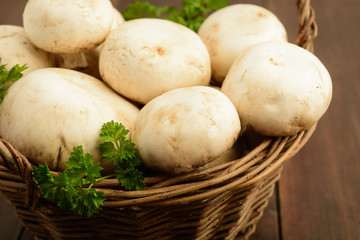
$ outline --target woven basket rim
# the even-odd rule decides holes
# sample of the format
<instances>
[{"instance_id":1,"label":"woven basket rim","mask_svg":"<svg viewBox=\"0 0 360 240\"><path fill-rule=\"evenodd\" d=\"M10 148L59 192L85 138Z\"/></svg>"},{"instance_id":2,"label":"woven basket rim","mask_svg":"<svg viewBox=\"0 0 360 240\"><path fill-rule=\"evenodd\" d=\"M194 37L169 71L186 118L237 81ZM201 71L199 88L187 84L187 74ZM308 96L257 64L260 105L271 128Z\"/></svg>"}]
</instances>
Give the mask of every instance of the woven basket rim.
<instances>
[{"instance_id":1,"label":"woven basket rim","mask_svg":"<svg viewBox=\"0 0 360 240\"><path fill-rule=\"evenodd\" d=\"M105 207L119 207L140 205L145 206L160 206L184 204L212 197L221 192L231 189L236 185L249 186L271 174L276 170L280 168L282 164L293 156L302 148L312 135L316 127L316 123L312 128L289 137L270 137L256 147L243 157L236 160L205 169L170 177L146 177L145 181L148 186L145 190L137 191L125 191L113 188L119 184L118 180L112 179L104 180L96 184L94 187L104 192L106 198ZM18 174L26 183L28 187L28 197L27 202L28 206L37 207L40 197L37 186L32 176L32 165L29 160L13 147L9 142L4 139L0 138L0 165ZM295 43L300 46L312 52L313 52L313 41L317 34L317 26L315 22L314 11L311 6L309 0L298 0L297 2L299 21L298 37Z\"/></svg>"},{"instance_id":2,"label":"woven basket rim","mask_svg":"<svg viewBox=\"0 0 360 240\"><path fill-rule=\"evenodd\" d=\"M158 206L184 204L213 196L226 190L231 189L232 186L241 184L242 186L251 185L270 174L278 168L287 160L296 154L306 143L312 135L316 128L316 123L311 129L300 132L296 135L288 137L272 137L265 140L243 157L234 160L201 170L197 170L184 174L173 176L145 177L145 183L150 184L145 190L135 191L113 190L112 187L119 186L120 182L116 179L109 179L103 180L93 186L94 188L105 193L106 200L104 206L111 207L119 207L141 205ZM28 185L34 191L29 191L29 202L37 201L39 197L38 189L32 175L32 163L12 146L8 141L0 138L0 164L16 171L19 175L23 177ZM183 197L178 196L205 188L212 189L206 192ZM246 170L262 161L266 162L261 164L234 181L228 181L235 178ZM227 181L231 182L225 185L216 187L215 186Z\"/></svg>"}]
</instances>

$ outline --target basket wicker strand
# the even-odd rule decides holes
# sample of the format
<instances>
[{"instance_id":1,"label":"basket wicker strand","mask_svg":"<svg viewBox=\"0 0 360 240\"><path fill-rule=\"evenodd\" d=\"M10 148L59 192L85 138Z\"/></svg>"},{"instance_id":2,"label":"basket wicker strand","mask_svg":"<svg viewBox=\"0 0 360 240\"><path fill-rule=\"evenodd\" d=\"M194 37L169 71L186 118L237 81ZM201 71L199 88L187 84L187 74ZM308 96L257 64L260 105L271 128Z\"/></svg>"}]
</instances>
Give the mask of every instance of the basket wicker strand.
<instances>
[{"instance_id":1,"label":"basket wicker strand","mask_svg":"<svg viewBox=\"0 0 360 240\"><path fill-rule=\"evenodd\" d=\"M110 179L104 180L96 184L97 189L104 192L106 199L103 211L89 218L79 216L70 211L57 208L56 203L48 201L40 197L37 187L32 177L32 164L6 140L0 138L0 190L14 208L17 215L23 223L36 238L42 239L168 239L247 239L255 230L256 224L261 217L270 197L273 193L275 184L279 179L283 163L297 153L306 143L316 128L315 124L311 129L290 137L275 137L266 139L242 158L205 169L173 177L147 177L145 180L147 187L144 191L120 191L118 180ZM317 27L315 22L314 13L309 0L298 0L299 32L295 43L313 52L313 40L317 34Z\"/></svg>"}]
</instances>

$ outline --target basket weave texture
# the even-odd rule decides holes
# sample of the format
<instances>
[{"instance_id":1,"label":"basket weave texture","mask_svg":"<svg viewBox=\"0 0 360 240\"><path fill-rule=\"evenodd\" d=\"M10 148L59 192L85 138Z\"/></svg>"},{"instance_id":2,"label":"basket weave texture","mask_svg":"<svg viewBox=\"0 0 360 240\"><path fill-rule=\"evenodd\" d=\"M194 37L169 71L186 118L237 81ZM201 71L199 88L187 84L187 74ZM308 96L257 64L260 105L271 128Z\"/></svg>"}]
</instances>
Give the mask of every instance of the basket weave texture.
<instances>
[{"instance_id":1,"label":"basket weave texture","mask_svg":"<svg viewBox=\"0 0 360 240\"><path fill-rule=\"evenodd\" d=\"M152 176L145 179L147 187L144 191L124 191L120 189L118 180L108 179L97 183L95 187L105 193L106 200L104 210L89 218L76 215L72 212L58 208L55 203L46 200L40 197L37 186L32 177L32 164L7 141L0 138L0 190L14 208L17 215L33 235L39 239L183 239L247 239L255 230L256 224L261 217L270 197L274 190L275 183L279 179L283 163L297 153L310 138L316 127L315 124L310 130L301 132L294 136L268 138L254 148L244 156L239 159L212 167L173 177ZM317 34L317 27L315 22L314 13L309 0L297 0L299 26L296 44L308 50L313 52L313 40Z\"/></svg>"}]
</instances>

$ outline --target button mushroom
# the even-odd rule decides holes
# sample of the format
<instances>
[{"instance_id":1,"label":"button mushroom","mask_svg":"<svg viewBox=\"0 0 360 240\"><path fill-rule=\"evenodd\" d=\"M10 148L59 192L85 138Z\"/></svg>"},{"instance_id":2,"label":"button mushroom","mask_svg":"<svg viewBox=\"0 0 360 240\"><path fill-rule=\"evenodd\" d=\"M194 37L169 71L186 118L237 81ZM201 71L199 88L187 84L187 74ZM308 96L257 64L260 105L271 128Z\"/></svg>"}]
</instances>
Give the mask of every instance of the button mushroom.
<instances>
[{"instance_id":1,"label":"button mushroom","mask_svg":"<svg viewBox=\"0 0 360 240\"><path fill-rule=\"evenodd\" d=\"M223 83L221 90L225 95L227 95L236 107L240 117L243 130L249 128L262 135L273 136L281 136L294 135L300 131L308 129L312 126L320 119L327 109L330 103L332 95L332 82L329 74L326 68L315 55L304 49L294 44L283 42L266 42L250 47L235 61Z\"/></svg>"},{"instance_id":2,"label":"button mushroom","mask_svg":"<svg viewBox=\"0 0 360 240\"><path fill-rule=\"evenodd\" d=\"M149 102L141 109L134 126L131 136L132 140L136 145L143 160L146 166L151 169L174 174L190 171L196 168L212 161L221 155L227 150L230 149L238 137L240 129L240 121L235 108L229 99L219 91L210 87L202 86L195 86L171 90L155 98Z\"/></svg>"},{"instance_id":3,"label":"button mushroom","mask_svg":"<svg viewBox=\"0 0 360 240\"><path fill-rule=\"evenodd\" d=\"M101 79L101 76L99 70L99 57L102 46L102 44L100 44L100 45L90 50L85 52L85 56L88 64L89 65L85 68L80 69L80 71L90 75L99 79ZM113 8L113 23L111 29L112 30L114 29L124 22L125 22L125 20L120 12L115 8Z\"/></svg>"},{"instance_id":4,"label":"button mushroom","mask_svg":"<svg viewBox=\"0 0 360 240\"><path fill-rule=\"evenodd\" d=\"M235 59L248 47L257 43L272 40L287 41L287 34L283 25L277 17L271 12L263 7L251 4L234 4L216 11L207 18L200 27L198 33L210 52L212 73L214 81L221 84Z\"/></svg>"},{"instance_id":5,"label":"button mushroom","mask_svg":"<svg viewBox=\"0 0 360 240\"><path fill-rule=\"evenodd\" d=\"M62 67L75 69L82 68L87 66L86 59L83 52L93 48L97 46L104 41L110 30L113 22L113 6L109 0L80 0L76 1L68 0L29 0L25 7L23 15L23 24L26 32L30 40L38 47L46 51L61 55L60 66Z\"/></svg>"},{"instance_id":6,"label":"button mushroom","mask_svg":"<svg viewBox=\"0 0 360 240\"><path fill-rule=\"evenodd\" d=\"M28 68L22 73L26 74L37 69L51 67L55 67L55 60L53 55L38 48L29 40L23 28L18 26L4 25L0 25L0 65L7 64L6 68L10 68L17 64L22 65L27 64Z\"/></svg>"},{"instance_id":7,"label":"button mushroom","mask_svg":"<svg viewBox=\"0 0 360 240\"><path fill-rule=\"evenodd\" d=\"M196 33L182 25L162 19L148 19L144 18L125 22L111 32L104 43L100 55L99 66L101 76L114 90L130 99L142 103L146 103L155 97L160 95L165 92L175 88L199 85L209 85L211 75L209 54L205 46Z\"/></svg>"},{"instance_id":8,"label":"button mushroom","mask_svg":"<svg viewBox=\"0 0 360 240\"><path fill-rule=\"evenodd\" d=\"M117 27L121 24L125 22L125 20L120 11L113 7L113 22L111 28L111 30L115 29Z\"/></svg>"},{"instance_id":9,"label":"button mushroom","mask_svg":"<svg viewBox=\"0 0 360 240\"><path fill-rule=\"evenodd\" d=\"M24 31L23 27L18 26L14 25L0 25L0 39L2 39L8 37L14 36L20 34L22 34Z\"/></svg>"},{"instance_id":10,"label":"button mushroom","mask_svg":"<svg viewBox=\"0 0 360 240\"><path fill-rule=\"evenodd\" d=\"M85 152L91 153L96 161L100 161L99 144L99 135L102 124L112 120L120 122L131 131L139 109L116 93L102 82L88 75L73 70L58 68L47 68L33 71L13 84L0 107L0 136L12 143L14 147L35 163L47 163L52 170L64 170L67 161L73 148L82 145ZM110 170L113 164L109 165L102 163L106 170Z\"/></svg>"}]
</instances>

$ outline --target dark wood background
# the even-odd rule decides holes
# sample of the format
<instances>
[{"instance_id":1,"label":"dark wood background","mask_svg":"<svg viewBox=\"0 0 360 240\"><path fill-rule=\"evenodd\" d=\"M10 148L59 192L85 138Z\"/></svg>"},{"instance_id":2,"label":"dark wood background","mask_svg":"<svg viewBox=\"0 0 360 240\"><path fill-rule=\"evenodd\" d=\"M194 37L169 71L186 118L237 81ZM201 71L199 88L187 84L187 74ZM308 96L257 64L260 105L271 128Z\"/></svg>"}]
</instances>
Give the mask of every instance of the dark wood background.
<instances>
[{"instance_id":1,"label":"dark wood background","mask_svg":"<svg viewBox=\"0 0 360 240\"><path fill-rule=\"evenodd\" d=\"M319 35L315 42L315 53L328 69L332 77L333 83L333 98L330 108L319 122L317 130L304 148L292 159L285 163L281 179L263 217L257 225L257 230L251 238L253 240L360 240L360 160L359 156L360 148L360 55L360 1L356 0L313 0L312 4L316 13L316 18L319 28ZM289 35L289 41L293 42L297 34L297 21L295 0L269 0L245 1L237 0L230 3L248 2L262 5L277 14L286 27ZM21 221L15 216L12 208L0 194L0 240L29 240L34 238L22 227ZM0 24L22 25L22 12L27 0L0 0ZM125 0L113 0L113 5L122 11L130 1ZM165 4L180 5L181 1L152 0L154 4Z\"/></svg>"}]
</instances>

